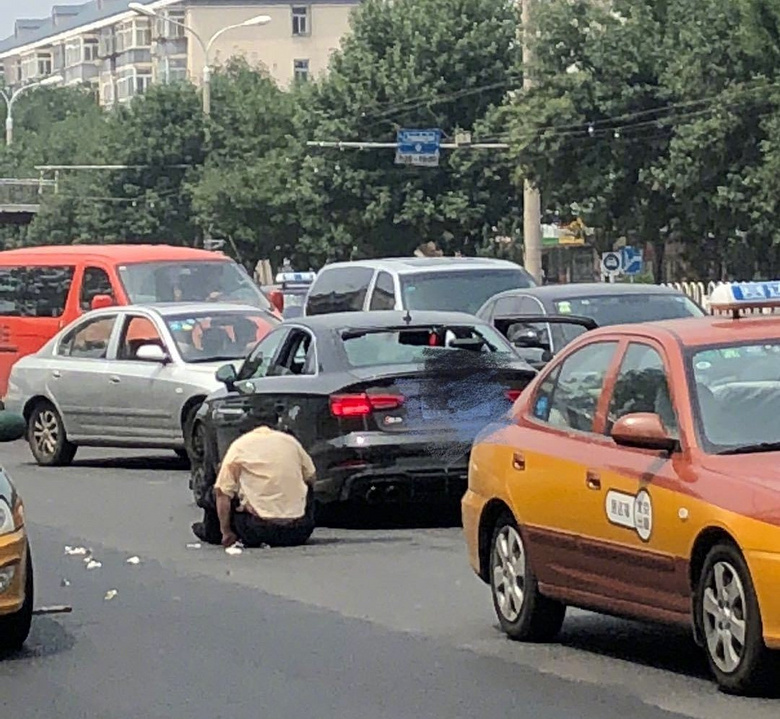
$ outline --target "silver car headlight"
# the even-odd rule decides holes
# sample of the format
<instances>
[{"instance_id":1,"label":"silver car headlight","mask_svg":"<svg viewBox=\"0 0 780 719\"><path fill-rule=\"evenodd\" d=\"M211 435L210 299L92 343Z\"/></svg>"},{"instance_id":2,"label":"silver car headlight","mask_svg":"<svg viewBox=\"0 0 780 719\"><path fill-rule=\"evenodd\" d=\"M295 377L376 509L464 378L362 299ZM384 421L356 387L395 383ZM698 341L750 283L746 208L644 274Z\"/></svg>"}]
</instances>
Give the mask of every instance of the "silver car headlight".
<instances>
[{"instance_id":1,"label":"silver car headlight","mask_svg":"<svg viewBox=\"0 0 780 719\"><path fill-rule=\"evenodd\" d=\"M4 499L0 498L0 536L14 532L16 528L14 516L11 508Z\"/></svg>"}]
</instances>

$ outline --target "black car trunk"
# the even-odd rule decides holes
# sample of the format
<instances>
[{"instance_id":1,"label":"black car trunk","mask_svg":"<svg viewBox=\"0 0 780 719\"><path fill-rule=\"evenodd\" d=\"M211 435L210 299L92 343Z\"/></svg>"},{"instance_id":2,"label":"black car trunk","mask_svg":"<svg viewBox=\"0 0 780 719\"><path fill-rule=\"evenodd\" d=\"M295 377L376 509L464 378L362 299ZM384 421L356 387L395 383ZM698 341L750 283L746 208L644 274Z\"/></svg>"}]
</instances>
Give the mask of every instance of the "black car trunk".
<instances>
[{"instance_id":1,"label":"black car trunk","mask_svg":"<svg viewBox=\"0 0 780 719\"><path fill-rule=\"evenodd\" d=\"M498 362L484 356L477 358L469 353L447 353L460 355L456 361L449 357L443 362L430 362L420 365L390 366L354 369L350 373L356 381L331 398L331 411L339 418L342 431L371 430L393 434L450 435L453 441L471 442L476 434L486 425L501 418L533 376L533 371L526 365L511 359Z\"/></svg>"}]
</instances>

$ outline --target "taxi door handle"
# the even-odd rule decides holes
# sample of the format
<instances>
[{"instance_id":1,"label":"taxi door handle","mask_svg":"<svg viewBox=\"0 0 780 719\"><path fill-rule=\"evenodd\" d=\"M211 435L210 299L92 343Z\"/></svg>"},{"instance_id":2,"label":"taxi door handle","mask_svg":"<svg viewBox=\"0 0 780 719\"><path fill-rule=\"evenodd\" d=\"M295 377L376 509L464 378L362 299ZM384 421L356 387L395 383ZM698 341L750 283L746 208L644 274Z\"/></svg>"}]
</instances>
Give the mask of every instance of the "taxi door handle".
<instances>
[{"instance_id":1,"label":"taxi door handle","mask_svg":"<svg viewBox=\"0 0 780 719\"><path fill-rule=\"evenodd\" d=\"M59 370L55 370L51 373L53 377L58 379L61 378L61 373Z\"/></svg>"},{"instance_id":2,"label":"taxi door handle","mask_svg":"<svg viewBox=\"0 0 780 719\"><path fill-rule=\"evenodd\" d=\"M517 471L524 471L526 467L524 454L518 452L514 452L512 459L512 467Z\"/></svg>"},{"instance_id":3,"label":"taxi door handle","mask_svg":"<svg viewBox=\"0 0 780 719\"><path fill-rule=\"evenodd\" d=\"M595 490L601 490L601 480L598 474L594 472L588 471L586 477L586 485L588 489Z\"/></svg>"}]
</instances>

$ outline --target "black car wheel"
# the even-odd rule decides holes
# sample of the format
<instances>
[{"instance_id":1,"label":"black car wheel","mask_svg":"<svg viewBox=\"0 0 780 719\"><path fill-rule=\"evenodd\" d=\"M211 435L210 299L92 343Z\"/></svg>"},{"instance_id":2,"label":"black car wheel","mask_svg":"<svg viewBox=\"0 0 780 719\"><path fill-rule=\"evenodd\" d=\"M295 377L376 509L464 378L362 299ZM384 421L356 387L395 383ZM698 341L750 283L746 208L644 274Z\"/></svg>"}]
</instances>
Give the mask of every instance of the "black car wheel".
<instances>
[{"instance_id":1,"label":"black car wheel","mask_svg":"<svg viewBox=\"0 0 780 719\"><path fill-rule=\"evenodd\" d=\"M208 444L205 427L201 422L197 422L192 429L188 447L191 469L190 489L193 493L194 500L197 506L203 508L208 495L216 480L216 469L207 448Z\"/></svg>"},{"instance_id":2,"label":"black car wheel","mask_svg":"<svg viewBox=\"0 0 780 719\"><path fill-rule=\"evenodd\" d=\"M72 444L67 438L63 422L56 408L50 403L46 401L41 401L33 408L28 421L28 442L36 462L41 466L68 466L73 460L77 450L76 445Z\"/></svg>"},{"instance_id":3,"label":"black car wheel","mask_svg":"<svg viewBox=\"0 0 780 719\"><path fill-rule=\"evenodd\" d=\"M494 529L490 558L490 583L496 614L503 631L512 639L530 642L546 642L555 639L562 626L566 611L565 605L545 597L539 591L537 581L531 569L522 535L513 517L507 513L499 518Z\"/></svg>"},{"instance_id":4,"label":"black car wheel","mask_svg":"<svg viewBox=\"0 0 780 719\"><path fill-rule=\"evenodd\" d=\"M722 690L728 693L748 695L765 693L779 679L777 655L770 652L764 644L760 610L748 567L742 555L733 544L724 543L713 546L706 558L696 590L694 607L697 623L701 631L710 668Z\"/></svg>"},{"instance_id":5,"label":"black car wheel","mask_svg":"<svg viewBox=\"0 0 780 719\"><path fill-rule=\"evenodd\" d=\"M29 636L32 621L34 602L34 583L32 555L28 544L27 551L25 594L24 603L20 610L13 614L0 617L0 653L14 652L21 649Z\"/></svg>"}]
</instances>

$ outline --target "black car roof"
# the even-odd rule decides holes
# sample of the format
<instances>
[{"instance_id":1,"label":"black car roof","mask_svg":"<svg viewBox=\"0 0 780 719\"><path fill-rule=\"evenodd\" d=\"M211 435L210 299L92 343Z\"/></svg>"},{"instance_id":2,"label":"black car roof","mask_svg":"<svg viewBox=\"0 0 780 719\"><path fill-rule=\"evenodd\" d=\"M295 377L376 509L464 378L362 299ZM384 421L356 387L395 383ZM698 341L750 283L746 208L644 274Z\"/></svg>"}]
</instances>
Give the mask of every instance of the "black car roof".
<instances>
[{"instance_id":1,"label":"black car roof","mask_svg":"<svg viewBox=\"0 0 780 719\"><path fill-rule=\"evenodd\" d=\"M543 300L552 301L562 299L570 299L579 297L598 296L645 295L682 295L680 291L673 288L664 286L638 283L634 284L626 283L611 283L594 282L588 283L555 284L538 287L510 289L491 297L489 301L499 298L521 295L530 295Z\"/></svg>"},{"instance_id":2,"label":"black car roof","mask_svg":"<svg viewBox=\"0 0 780 719\"><path fill-rule=\"evenodd\" d=\"M362 329L405 326L407 316L411 318L408 326L448 324L485 325L484 321L470 314L459 312L424 311L372 311L370 312L356 312L334 313L302 317L294 319L294 323L309 328L313 331L353 329Z\"/></svg>"}]
</instances>

